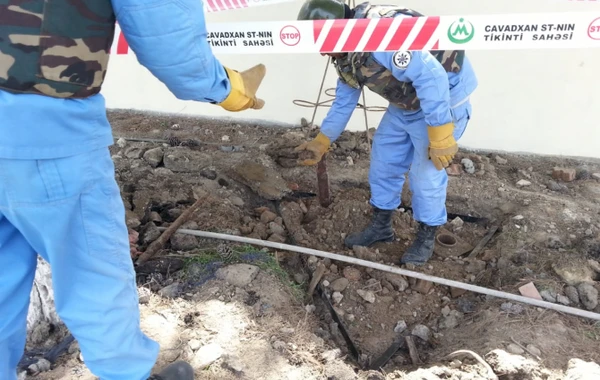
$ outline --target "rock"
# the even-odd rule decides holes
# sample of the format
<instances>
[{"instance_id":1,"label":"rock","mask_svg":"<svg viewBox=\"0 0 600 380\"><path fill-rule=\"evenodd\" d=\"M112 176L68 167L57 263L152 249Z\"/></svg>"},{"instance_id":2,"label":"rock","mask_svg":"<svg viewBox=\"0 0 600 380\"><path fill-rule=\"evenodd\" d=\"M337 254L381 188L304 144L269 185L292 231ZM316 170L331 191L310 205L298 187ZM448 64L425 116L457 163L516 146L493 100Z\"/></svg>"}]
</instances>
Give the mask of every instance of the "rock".
<instances>
[{"instance_id":1,"label":"rock","mask_svg":"<svg viewBox=\"0 0 600 380\"><path fill-rule=\"evenodd\" d=\"M415 326L412 330L411 334L418 337L423 340L428 342L431 337L431 333L430 330L427 326L419 324Z\"/></svg>"},{"instance_id":2,"label":"rock","mask_svg":"<svg viewBox=\"0 0 600 380\"><path fill-rule=\"evenodd\" d=\"M136 145L135 146L131 146L126 149L124 153L125 153L125 157L129 158L130 159L138 159L142 158L144 152L142 148L140 146Z\"/></svg>"},{"instance_id":3,"label":"rock","mask_svg":"<svg viewBox=\"0 0 600 380\"><path fill-rule=\"evenodd\" d=\"M541 351L535 346L531 344L530 344L526 346L526 347L529 353L538 357L541 357Z\"/></svg>"},{"instance_id":4,"label":"rock","mask_svg":"<svg viewBox=\"0 0 600 380\"><path fill-rule=\"evenodd\" d=\"M553 170L552 177L557 180L560 180L564 182L571 182L575 180L576 176L576 171L575 169L567 168L555 167Z\"/></svg>"},{"instance_id":5,"label":"rock","mask_svg":"<svg viewBox=\"0 0 600 380\"><path fill-rule=\"evenodd\" d=\"M342 292L347 288L349 284L349 280L344 277L342 277L335 280L331 283L331 288L332 288L334 292Z\"/></svg>"},{"instance_id":6,"label":"rock","mask_svg":"<svg viewBox=\"0 0 600 380\"><path fill-rule=\"evenodd\" d=\"M233 196L229 198L230 202L234 205L239 207L243 207L245 203L240 197L236 196Z\"/></svg>"},{"instance_id":7,"label":"rock","mask_svg":"<svg viewBox=\"0 0 600 380\"><path fill-rule=\"evenodd\" d=\"M411 288L423 294L428 294L432 288L433 287L433 283L432 282L420 279L417 279L415 285Z\"/></svg>"},{"instance_id":8,"label":"rock","mask_svg":"<svg viewBox=\"0 0 600 380\"><path fill-rule=\"evenodd\" d=\"M156 223L161 223L162 221L162 219L159 213L155 211L152 211L149 216L149 220Z\"/></svg>"},{"instance_id":9,"label":"rock","mask_svg":"<svg viewBox=\"0 0 600 380\"><path fill-rule=\"evenodd\" d=\"M343 298L343 295L339 292L335 292L332 294L332 298L334 302L334 303L339 304Z\"/></svg>"},{"instance_id":10,"label":"rock","mask_svg":"<svg viewBox=\"0 0 600 380\"><path fill-rule=\"evenodd\" d=\"M50 370L52 365L48 360L44 358L40 358L36 363L31 364L28 368L31 372L36 373L45 372Z\"/></svg>"},{"instance_id":11,"label":"rock","mask_svg":"<svg viewBox=\"0 0 600 380\"><path fill-rule=\"evenodd\" d=\"M519 304L514 304L510 302L506 302L501 305L500 309L504 312L511 314L521 314L524 310L523 306Z\"/></svg>"},{"instance_id":12,"label":"rock","mask_svg":"<svg viewBox=\"0 0 600 380\"><path fill-rule=\"evenodd\" d=\"M566 286L564 290L565 294L569 299L569 300L575 304L578 304L579 302L579 294L577 290L574 286Z\"/></svg>"},{"instance_id":13,"label":"rock","mask_svg":"<svg viewBox=\"0 0 600 380\"><path fill-rule=\"evenodd\" d=\"M546 289L541 291L540 294L543 299L548 302L556 302L556 294L554 291Z\"/></svg>"},{"instance_id":14,"label":"rock","mask_svg":"<svg viewBox=\"0 0 600 380\"><path fill-rule=\"evenodd\" d=\"M455 217L450 223L454 232L456 232L462 229L464 225L464 221L459 217Z\"/></svg>"},{"instance_id":15,"label":"rock","mask_svg":"<svg viewBox=\"0 0 600 380\"><path fill-rule=\"evenodd\" d=\"M308 280L308 275L304 273L298 273L294 274L294 280L299 284L301 284Z\"/></svg>"},{"instance_id":16,"label":"rock","mask_svg":"<svg viewBox=\"0 0 600 380\"><path fill-rule=\"evenodd\" d=\"M265 210L260 216L260 221L265 224L267 224L274 221L277 218L277 214L274 213L268 210Z\"/></svg>"},{"instance_id":17,"label":"rock","mask_svg":"<svg viewBox=\"0 0 600 380\"><path fill-rule=\"evenodd\" d=\"M287 346L285 342L281 341L274 341L272 345L273 348L278 351L283 352L285 351Z\"/></svg>"},{"instance_id":18,"label":"rock","mask_svg":"<svg viewBox=\"0 0 600 380\"><path fill-rule=\"evenodd\" d=\"M451 297L453 298L457 298L467 293L467 290L459 288L451 287L450 289Z\"/></svg>"},{"instance_id":19,"label":"rock","mask_svg":"<svg viewBox=\"0 0 600 380\"><path fill-rule=\"evenodd\" d=\"M138 287L138 299L140 304L146 304L150 301L151 295L151 290L145 287Z\"/></svg>"},{"instance_id":20,"label":"rock","mask_svg":"<svg viewBox=\"0 0 600 380\"><path fill-rule=\"evenodd\" d=\"M460 319L462 319L463 315L459 312L455 310L451 310L448 316L442 318L442 319L439 323L439 328L442 329L449 329L457 327L459 324Z\"/></svg>"},{"instance_id":21,"label":"rock","mask_svg":"<svg viewBox=\"0 0 600 380\"><path fill-rule=\"evenodd\" d=\"M281 235L285 235L285 230L281 225L274 222L269 222L268 224L268 228L271 233Z\"/></svg>"},{"instance_id":22,"label":"rock","mask_svg":"<svg viewBox=\"0 0 600 380\"><path fill-rule=\"evenodd\" d=\"M244 368L243 364L241 360L238 356L234 355L227 355L223 357L223 362L222 366L227 369L234 373L239 375L239 374L243 373Z\"/></svg>"},{"instance_id":23,"label":"rock","mask_svg":"<svg viewBox=\"0 0 600 380\"><path fill-rule=\"evenodd\" d=\"M574 358L569 360L566 372L563 380L593 380L600 379L600 365L596 363L592 362L586 362L580 359Z\"/></svg>"},{"instance_id":24,"label":"rock","mask_svg":"<svg viewBox=\"0 0 600 380\"><path fill-rule=\"evenodd\" d=\"M162 233L158 228L152 221L143 226L140 232L139 239L140 243L146 245L144 244L149 244L159 238Z\"/></svg>"},{"instance_id":25,"label":"rock","mask_svg":"<svg viewBox=\"0 0 600 380\"><path fill-rule=\"evenodd\" d=\"M217 178L217 174L215 170L205 168L200 171L200 175L210 180L214 180Z\"/></svg>"},{"instance_id":26,"label":"rock","mask_svg":"<svg viewBox=\"0 0 600 380\"><path fill-rule=\"evenodd\" d=\"M517 186L522 187L530 186L532 183L529 181L522 179L523 180L519 180L516 184Z\"/></svg>"},{"instance_id":27,"label":"rock","mask_svg":"<svg viewBox=\"0 0 600 380\"><path fill-rule=\"evenodd\" d=\"M223 354L223 350L221 346L215 343L211 343L201 347L196 352L190 364L197 370L202 370L206 368L220 358Z\"/></svg>"},{"instance_id":28,"label":"rock","mask_svg":"<svg viewBox=\"0 0 600 380\"><path fill-rule=\"evenodd\" d=\"M595 274L593 271L585 261L575 260L565 261L559 264L555 264L552 266L556 274L562 279L569 285L576 286L582 282L592 282L595 278Z\"/></svg>"},{"instance_id":29,"label":"rock","mask_svg":"<svg viewBox=\"0 0 600 380\"><path fill-rule=\"evenodd\" d=\"M361 276L361 271L353 267L348 266L346 267L345 267L343 271L344 277L350 281L356 281L360 280Z\"/></svg>"},{"instance_id":30,"label":"rock","mask_svg":"<svg viewBox=\"0 0 600 380\"><path fill-rule=\"evenodd\" d=\"M371 291L367 291L360 289L358 290L357 291L358 295L360 296L366 301L370 303L374 303L375 301L375 294Z\"/></svg>"},{"instance_id":31,"label":"rock","mask_svg":"<svg viewBox=\"0 0 600 380\"><path fill-rule=\"evenodd\" d=\"M591 269L593 269L596 273L600 274L600 264L599 262L595 260L590 259L589 258L588 263Z\"/></svg>"},{"instance_id":32,"label":"rock","mask_svg":"<svg viewBox=\"0 0 600 380\"><path fill-rule=\"evenodd\" d=\"M174 172L198 172L203 169L212 165L212 156L201 152L191 150L184 147L173 147L167 149L164 155L164 167Z\"/></svg>"},{"instance_id":33,"label":"rock","mask_svg":"<svg viewBox=\"0 0 600 380\"><path fill-rule=\"evenodd\" d=\"M496 349L484 356L484 358L492 368L496 374L502 374L502 379L548 379L550 374L547 370L540 368L539 364L535 361L524 357L506 352L500 349Z\"/></svg>"},{"instance_id":34,"label":"rock","mask_svg":"<svg viewBox=\"0 0 600 380\"><path fill-rule=\"evenodd\" d=\"M270 237L266 240L278 243L284 243L286 242L286 238L278 234L273 234L269 236Z\"/></svg>"},{"instance_id":35,"label":"rock","mask_svg":"<svg viewBox=\"0 0 600 380\"><path fill-rule=\"evenodd\" d=\"M587 310L591 310L595 309L598 304L598 292L595 287L588 283L583 282L576 287L578 291L580 300L583 305Z\"/></svg>"},{"instance_id":36,"label":"rock","mask_svg":"<svg viewBox=\"0 0 600 380\"><path fill-rule=\"evenodd\" d=\"M564 192L568 191L568 187L565 185L561 183L558 183L552 180L550 180L547 185L548 189L552 191L559 192Z\"/></svg>"},{"instance_id":37,"label":"rock","mask_svg":"<svg viewBox=\"0 0 600 380\"><path fill-rule=\"evenodd\" d=\"M395 287L397 291L402 292L406 290L409 286L408 281L402 276L397 274L391 273L386 273L385 275L385 279Z\"/></svg>"},{"instance_id":38,"label":"rock","mask_svg":"<svg viewBox=\"0 0 600 380\"><path fill-rule=\"evenodd\" d=\"M278 172L271 168L268 168L254 161L245 160L233 168L232 176L236 177L239 181L249 187L260 196L268 200L279 200L291 192L286 182Z\"/></svg>"},{"instance_id":39,"label":"rock","mask_svg":"<svg viewBox=\"0 0 600 380\"><path fill-rule=\"evenodd\" d=\"M199 340L195 339L191 339L188 343L188 345L192 351L196 351L201 347L201 343Z\"/></svg>"},{"instance_id":40,"label":"rock","mask_svg":"<svg viewBox=\"0 0 600 380\"><path fill-rule=\"evenodd\" d=\"M600 173L593 173L592 175L592 179L593 178L600 181Z\"/></svg>"},{"instance_id":41,"label":"rock","mask_svg":"<svg viewBox=\"0 0 600 380\"><path fill-rule=\"evenodd\" d=\"M565 305L569 305L570 303L570 299L566 296L559 294L556 297L556 301L561 304Z\"/></svg>"},{"instance_id":42,"label":"rock","mask_svg":"<svg viewBox=\"0 0 600 380\"><path fill-rule=\"evenodd\" d=\"M468 159L469 158L465 158L461 160L461 163L466 172L470 174L474 174L475 172L475 166L472 160Z\"/></svg>"},{"instance_id":43,"label":"rock","mask_svg":"<svg viewBox=\"0 0 600 380\"><path fill-rule=\"evenodd\" d=\"M451 310L449 306L446 305L444 308L442 308L441 312L443 316L447 316L449 315Z\"/></svg>"},{"instance_id":44,"label":"rock","mask_svg":"<svg viewBox=\"0 0 600 380\"><path fill-rule=\"evenodd\" d=\"M404 320L399 320L394 328L394 332L399 333L401 333L407 329L407 324Z\"/></svg>"},{"instance_id":45,"label":"rock","mask_svg":"<svg viewBox=\"0 0 600 380\"><path fill-rule=\"evenodd\" d=\"M446 168L446 171L449 176L460 176L462 173L462 169L461 165L457 164L452 164Z\"/></svg>"},{"instance_id":46,"label":"rock","mask_svg":"<svg viewBox=\"0 0 600 380\"><path fill-rule=\"evenodd\" d=\"M321 359L325 361L326 362L332 362L341 357L342 353L340 349L339 348L335 348L324 352L321 355Z\"/></svg>"},{"instance_id":47,"label":"rock","mask_svg":"<svg viewBox=\"0 0 600 380\"><path fill-rule=\"evenodd\" d=\"M198 247L198 241L196 237L192 235L184 234L173 234L170 239L171 248L176 251L189 251L194 249Z\"/></svg>"},{"instance_id":48,"label":"rock","mask_svg":"<svg viewBox=\"0 0 600 380\"><path fill-rule=\"evenodd\" d=\"M127 141L123 138L119 138L116 143L119 148L123 148L127 145Z\"/></svg>"},{"instance_id":49,"label":"rock","mask_svg":"<svg viewBox=\"0 0 600 380\"><path fill-rule=\"evenodd\" d=\"M485 271L486 266L486 262L481 260L473 259L474 260L470 260L469 264L466 266L465 271L468 273L473 274L477 274L481 272Z\"/></svg>"},{"instance_id":50,"label":"rock","mask_svg":"<svg viewBox=\"0 0 600 380\"><path fill-rule=\"evenodd\" d=\"M504 165L508 163L508 160L505 159L500 156L496 155L498 156L495 156L495 160L497 164Z\"/></svg>"},{"instance_id":51,"label":"rock","mask_svg":"<svg viewBox=\"0 0 600 380\"><path fill-rule=\"evenodd\" d=\"M525 351L519 346L513 343L512 343L507 346L507 351L512 354L519 355L521 355L525 353Z\"/></svg>"},{"instance_id":52,"label":"rock","mask_svg":"<svg viewBox=\"0 0 600 380\"><path fill-rule=\"evenodd\" d=\"M152 167L155 168L163 161L164 152L162 148L161 147L157 147L157 148L150 149L146 151L143 155L144 160Z\"/></svg>"},{"instance_id":53,"label":"rock","mask_svg":"<svg viewBox=\"0 0 600 380\"><path fill-rule=\"evenodd\" d=\"M176 297L180 294L182 286L177 282L174 283L163 288L158 292L160 296L167 298L174 298Z\"/></svg>"},{"instance_id":54,"label":"rock","mask_svg":"<svg viewBox=\"0 0 600 380\"><path fill-rule=\"evenodd\" d=\"M260 270L258 267L252 265L244 264L235 264L222 268L218 269L216 273L217 278L225 281L230 284L238 287L243 288L251 283L258 274Z\"/></svg>"}]
</instances>

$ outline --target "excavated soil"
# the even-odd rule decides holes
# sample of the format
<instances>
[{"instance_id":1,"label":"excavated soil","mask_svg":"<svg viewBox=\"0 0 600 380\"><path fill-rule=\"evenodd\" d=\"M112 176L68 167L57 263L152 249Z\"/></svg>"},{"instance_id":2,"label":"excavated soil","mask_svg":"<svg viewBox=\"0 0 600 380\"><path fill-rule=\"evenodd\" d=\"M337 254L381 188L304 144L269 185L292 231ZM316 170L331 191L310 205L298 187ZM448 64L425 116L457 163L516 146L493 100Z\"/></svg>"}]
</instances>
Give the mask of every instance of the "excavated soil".
<instances>
[{"instance_id":1,"label":"excavated soil","mask_svg":"<svg viewBox=\"0 0 600 380\"><path fill-rule=\"evenodd\" d=\"M177 359L190 360L202 379L487 379L486 369L469 355L446 356L457 350L470 350L482 356L500 379L579 379L600 377L599 325L596 321L337 261L289 252L175 233L155 258L137 267L144 330L163 346L157 369ZM298 166L293 148L317 134L317 129L305 124L291 130L170 116L117 111L109 113L117 142L111 149L127 213L133 261L200 196L205 200L182 228L228 234L312 248L394 266L415 237L416 225L413 220L408 185L404 188L402 205L394 217L395 241L366 248L346 249L343 237L366 226L371 216L368 181L369 147L365 134L345 132L329 154L327 162L332 198L329 207L319 205L316 169ZM598 298L600 267L600 163L585 160L461 151L450 171L447 205L450 220L441 232L453 236L458 243L451 250L437 243L433 259L426 266L406 269L519 295L519 288L531 282L545 300L599 313ZM26 376L38 379L92 379L74 343L50 370ZM395 341L412 336L418 355L413 359L404 345L380 368L368 369ZM322 265L325 270L319 285L340 318L336 322L316 291L311 298L305 293L315 270ZM474 258L468 254L495 225L499 230ZM356 359L339 328L345 329L359 353ZM41 346L39 336L27 344L30 349ZM559 177L556 167L566 169Z\"/></svg>"}]
</instances>

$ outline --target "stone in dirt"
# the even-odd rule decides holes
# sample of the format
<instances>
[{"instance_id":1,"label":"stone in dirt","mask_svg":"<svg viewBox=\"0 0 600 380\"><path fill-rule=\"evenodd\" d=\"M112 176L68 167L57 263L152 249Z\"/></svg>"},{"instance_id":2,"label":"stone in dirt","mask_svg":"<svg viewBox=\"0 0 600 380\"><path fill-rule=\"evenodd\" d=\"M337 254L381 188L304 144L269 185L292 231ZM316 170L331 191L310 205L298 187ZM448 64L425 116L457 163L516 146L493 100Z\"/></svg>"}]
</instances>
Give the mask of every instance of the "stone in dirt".
<instances>
[{"instance_id":1,"label":"stone in dirt","mask_svg":"<svg viewBox=\"0 0 600 380\"><path fill-rule=\"evenodd\" d=\"M223 362L222 366L227 369L236 374L240 374L243 372L244 368L243 364L241 360L238 356L234 355L227 355L223 357Z\"/></svg>"},{"instance_id":2,"label":"stone in dirt","mask_svg":"<svg viewBox=\"0 0 600 380\"><path fill-rule=\"evenodd\" d=\"M342 292L347 288L349 284L349 280L345 277L341 277L333 281L331 284L332 289L336 292Z\"/></svg>"},{"instance_id":3,"label":"stone in dirt","mask_svg":"<svg viewBox=\"0 0 600 380\"><path fill-rule=\"evenodd\" d=\"M536 361L518 355L514 355L499 349L495 349L483 357L497 374L503 374L503 378L510 379L544 379L548 378L550 374L548 370L542 369Z\"/></svg>"},{"instance_id":4,"label":"stone in dirt","mask_svg":"<svg viewBox=\"0 0 600 380\"><path fill-rule=\"evenodd\" d=\"M433 283L432 282L420 279L417 279L416 284L411 288L423 294L427 294L430 292L433 287Z\"/></svg>"},{"instance_id":5,"label":"stone in dirt","mask_svg":"<svg viewBox=\"0 0 600 380\"><path fill-rule=\"evenodd\" d=\"M150 222L143 226L140 232L139 239L139 241L143 244L149 244L159 238L161 234L161 232L158 228L153 222Z\"/></svg>"},{"instance_id":6,"label":"stone in dirt","mask_svg":"<svg viewBox=\"0 0 600 380\"><path fill-rule=\"evenodd\" d=\"M559 294L556 297L557 302L564 305L569 305L570 303L570 299L566 296Z\"/></svg>"},{"instance_id":7,"label":"stone in dirt","mask_svg":"<svg viewBox=\"0 0 600 380\"><path fill-rule=\"evenodd\" d=\"M555 292L551 290L545 289L547 290L543 290L540 292L540 296L546 301L551 302L556 302L556 296L557 296Z\"/></svg>"},{"instance_id":8,"label":"stone in dirt","mask_svg":"<svg viewBox=\"0 0 600 380\"><path fill-rule=\"evenodd\" d=\"M332 296L332 298L335 304L339 304L343 298L343 295L339 292L334 292Z\"/></svg>"},{"instance_id":9,"label":"stone in dirt","mask_svg":"<svg viewBox=\"0 0 600 380\"><path fill-rule=\"evenodd\" d=\"M157 147L157 148L150 149L146 151L143 155L144 160L152 167L155 168L163 161L164 152L162 148L161 147Z\"/></svg>"},{"instance_id":10,"label":"stone in dirt","mask_svg":"<svg viewBox=\"0 0 600 380\"><path fill-rule=\"evenodd\" d=\"M532 183L529 181L522 179L523 180L519 180L516 184L517 186L522 187L530 186Z\"/></svg>"},{"instance_id":11,"label":"stone in dirt","mask_svg":"<svg viewBox=\"0 0 600 380\"><path fill-rule=\"evenodd\" d=\"M560 180L564 182L571 182L575 180L576 176L576 170L571 168L567 168L555 167L553 170L552 177L557 180Z\"/></svg>"},{"instance_id":12,"label":"stone in dirt","mask_svg":"<svg viewBox=\"0 0 600 380\"><path fill-rule=\"evenodd\" d=\"M468 159L469 158L465 158L461 160L461 164L462 164L466 172L470 174L474 174L475 172L475 166L472 160Z\"/></svg>"},{"instance_id":13,"label":"stone in dirt","mask_svg":"<svg viewBox=\"0 0 600 380\"><path fill-rule=\"evenodd\" d=\"M497 164L503 165L508 163L508 160L503 158L500 156L495 156L495 160Z\"/></svg>"},{"instance_id":14,"label":"stone in dirt","mask_svg":"<svg viewBox=\"0 0 600 380\"><path fill-rule=\"evenodd\" d=\"M531 344L528 344L527 347L528 352L536 356L540 357L542 353L541 352L537 347Z\"/></svg>"},{"instance_id":15,"label":"stone in dirt","mask_svg":"<svg viewBox=\"0 0 600 380\"><path fill-rule=\"evenodd\" d=\"M271 168L268 168L256 162L246 160L233 168L232 176L237 179L242 183L248 186L260 196L269 200L279 200L291 192L286 182L278 172Z\"/></svg>"},{"instance_id":16,"label":"stone in dirt","mask_svg":"<svg viewBox=\"0 0 600 380\"><path fill-rule=\"evenodd\" d=\"M232 285L242 288L248 285L255 279L258 274L260 269L256 266L245 264L234 264L217 270L216 275L217 278L223 280Z\"/></svg>"},{"instance_id":17,"label":"stone in dirt","mask_svg":"<svg viewBox=\"0 0 600 380\"><path fill-rule=\"evenodd\" d=\"M215 343L211 343L201 347L195 354L191 363L194 368L198 370L202 370L206 368L220 358L223 354L223 350L221 346Z\"/></svg>"},{"instance_id":18,"label":"stone in dirt","mask_svg":"<svg viewBox=\"0 0 600 380\"><path fill-rule=\"evenodd\" d=\"M360 289L358 290L357 291L358 295L360 296L366 301L370 303L374 303L375 301L375 294L371 291L367 291Z\"/></svg>"},{"instance_id":19,"label":"stone in dirt","mask_svg":"<svg viewBox=\"0 0 600 380\"><path fill-rule=\"evenodd\" d=\"M273 213L272 211L266 210L260 214L260 221L265 224L267 224L273 221L277 218L277 214Z\"/></svg>"},{"instance_id":20,"label":"stone in dirt","mask_svg":"<svg viewBox=\"0 0 600 380\"><path fill-rule=\"evenodd\" d=\"M397 291L402 292L406 290L409 286L408 281L401 275L396 274L392 273L386 273L385 275L385 279L395 287Z\"/></svg>"},{"instance_id":21,"label":"stone in dirt","mask_svg":"<svg viewBox=\"0 0 600 380\"><path fill-rule=\"evenodd\" d=\"M442 318L442 319L439 323L439 328L442 329L451 329L457 327L459 324L461 318L462 320L463 314L455 310L451 310L448 316Z\"/></svg>"},{"instance_id":22,"label":"stone in dirt","mask_svg":"<svg viewBox=\"0 0 600 380\"><path fill-rule=\"evenodd\" d=\"M181 290L181 285L177 282L174 283L163 288L158 292L160 296L167 298L174 298L176 297L180 294Z\"/></svg>"},{"instance_id":23,"label":"stone in dirt","mask_svg":"<svg viewBox=\"0 0 600 380\"><path fill-rule=\"evenodd\" d=\"M553 264L552 266L556 274L564 280L569 286L576 286L582 282L591 282L595 279L595 274L586 261L582 260L571 260Z\"/></svg>"},{"instance_id":24,"label":"stone in dirt","mask_svg":"<svg viewBox=\"0 0 600 380\"><path fill-rule=\"evenodd\" d=\"M427 326L423 325L416 325L413 329L411 333L412 333L412 335L416 336L425 341L429 341L431 337L431 332L429 328Z\"/></svg>"},{"instance_id":25,"label":"stone in dirt","mask_svg":"<svg viewBox=\"0 0 600 380\"><path fill-rule=\"evenodd\" d=\"M592 175L592 179L593 178L600 181L600 173L593 173Z\"/></svg>"},{"instance_id":26,"label":"stone in dirt","mask_svg":"<svg viewBox=\"0 0 600 380\"><path fill-rule=\"evenodd\" d=\"M449 176L460 176L462 173L462 169L461 165L457 164L451 164L450 166L446 168L446 171Z\"/></svg>"},{"instance_id":27,"label":"stone in dirt","mask_svg":"<svg viewBox=\"0 0 600 380\"><path fill-rule=\"evenodd\" d=\"M519 346L516 344L512 343L507 346L507 351L512 354L519 355L521 355L525 353L525 351Z\"/></svg>"},{"instance_id":28,"label":"stone in dirt","mask_svg":"<svg viewBox=\"0 0 600 380\"><path fill-rule=\"evenodd\" d=\"M407 329L407 324L404 320L399 320L394 328L394 332L399 333L401 333Z\"/></svg>"},{"instance_id":29,"label":"stone in dirt","mask_svg":"<svg viewBox=\"0 0 600 380\"><path fill-rule=\"evenodd\" d=\"M164 167L174 172L199 172L203 169L212 165L212 156L205 153L195 151L182 147L174 147L167 149L164 155Z\"/></svg>"},{"instance_id":30,"label":"stone in dirt","mask_svg":"<svg viewBox=\"0 0 600 380\"><path fill-rule=\"evenodd\" d=\"M600 379L600 367L597 363L591 362L586 362L580 359L574 358L569 360L567 369L563 380L585 380Z\"/></svg>"},{"instance_id":31,"label":"stone in dirt","mask_svg":"<svg viewBox=\"0 0 600 380\"><path fill-rule=\"evenodd\" d=\"M195 249L198 245L198 241L196 237L192 235L184 234L176 234L171 235L170 240L171 248L176 251L189 251Z\"/></svg>"},{"instance_id":32,"label":"stone in dirt","mask_svg":"<svg viewBox=\"0 0 600 380\"><path fill-rule=\"evenodd\" d=\"M583 282L576 287L578 291L580 300L583 305L587 310L591 310L595 309L598 304L598 291L592 284Z\"/></svg>"},{"instance_id":33,"label":"stone in dirt","mask_svg":"<svg viewBox=\"0 0 600 380\"><path fill-rule=\"evenodd\" d=\"M361 276L361 272L357 269L353 267L349 266L345 267L343 271L344 277L348 279L350 281L356 281L360 280Z\"/></svg>"}]
</instances>

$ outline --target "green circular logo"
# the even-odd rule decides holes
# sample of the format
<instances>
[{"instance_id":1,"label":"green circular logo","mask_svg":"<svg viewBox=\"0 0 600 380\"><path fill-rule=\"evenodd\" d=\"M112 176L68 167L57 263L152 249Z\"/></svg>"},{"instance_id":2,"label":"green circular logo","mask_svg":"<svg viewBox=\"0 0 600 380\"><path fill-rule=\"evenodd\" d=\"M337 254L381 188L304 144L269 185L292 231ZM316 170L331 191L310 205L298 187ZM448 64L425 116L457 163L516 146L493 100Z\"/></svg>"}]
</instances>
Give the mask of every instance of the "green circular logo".
<instances>
[{"instance_id":1,"label":"green circular logo","mask_svg":"<svg viewBox=\"0 0 600 380\"><path fill-rule=\"evenodd\" d=\"M464 19L465 18L460 18L459 20L452 23L448 29L447 35L450 41L456 44L463 44L469 42L473 38L474 34L474 28L472 24Z\"/></svg>"}]
</instances>

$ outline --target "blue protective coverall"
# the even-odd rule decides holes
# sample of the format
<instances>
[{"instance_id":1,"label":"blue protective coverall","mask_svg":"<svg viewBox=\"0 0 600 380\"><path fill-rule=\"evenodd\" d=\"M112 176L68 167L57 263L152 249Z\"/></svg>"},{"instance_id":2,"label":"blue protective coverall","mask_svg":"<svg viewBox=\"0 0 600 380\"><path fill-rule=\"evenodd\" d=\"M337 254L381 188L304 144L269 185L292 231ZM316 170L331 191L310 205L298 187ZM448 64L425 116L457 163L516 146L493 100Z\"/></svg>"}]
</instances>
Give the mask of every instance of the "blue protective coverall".
<instances>
[{"instance_id":1,"label":"blue protective coverall","mask_svg":"<svg viewBox=\"0 0 600 380\"><path fill-rule=\"evenodd\" d=\"M114 143L102 95L76 100L25 94L14 95L0 89L0 380L16 380L16 365L22 357L26 336L26 318L38 253L51 264L56 311L78 341L87 367L102 380L147 380L158 354L160 346L140 331L140 319L134 269L130 257L125 212L108 147ZM178 99L221 103L230 91L230 84L224 68L213 55L207 41L202 2L197 0L112 0L117 20L140 63L164 83Z\"/></svg>"},{"instance_id":2,"label":"blue protective coverall","mask_svg":"<svg viewBox=\"0 0 600 380\"><path fill-rule=\"evenodd\" d=\"M469 97L478 85L477 80L469 60L466 56L460 73L447 73L433 55L425 51L413 51L411 61L405 69L400 69L392 63L394 52L375 52L371 55L379 63L391 71L395 78L404 82L412 82L420 101L421 109L417 111L405 111L392 104L389 105L374 135L369 176L371 195L370 204L382 210L395 210L399 205L406 172L410 169L409 176L409 183L412 194L412 206L415 220L419 221L431 226L443 225L447 220L445 203L447 183L447 174L445 170L437 170L427 155L429 143L427 126L436 126L451 122L455 123L454 137L457 141L462 135L471 116L472 109ZM333 142L338 138L345 128L358 102L361 90L350 87L338 79L335 99L319 130Z\"/></svg>"}]
</instances>

